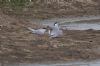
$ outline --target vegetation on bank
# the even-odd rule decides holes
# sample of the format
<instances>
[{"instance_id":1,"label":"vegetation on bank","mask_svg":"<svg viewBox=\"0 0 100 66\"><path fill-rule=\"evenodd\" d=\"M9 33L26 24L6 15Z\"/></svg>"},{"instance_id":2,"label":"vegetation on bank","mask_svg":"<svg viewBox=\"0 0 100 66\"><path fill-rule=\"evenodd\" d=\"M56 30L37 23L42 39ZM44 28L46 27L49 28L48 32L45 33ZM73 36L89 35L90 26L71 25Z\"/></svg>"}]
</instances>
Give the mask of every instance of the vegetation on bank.
<instances>
[{"instance_id":1,"label":"vegetation on bank","mask_svg":"<svg viewBox=\"0 0 100 66\"><path fill-rule=\"evenodd\" d=\"M16 10L21 9L27 5L28 3L29 5L29 0L1 0L0 3L0 7L3 8L8 8L14 10L15 9Z\"/></svg>"},{"instance_id":2,"label":"vegetation on bank","mask_svg":"<svg viewBox=\"0 0 100 66\"><path fill-rule=\"evenodd\" d=\"M99 5L100 6L99 4L100 2L96 0L97 1L91 0L85 0L87 1L81 0L0 0L0 8L4 13L12 15L18 15L22 16L22 15L30 17L30 16L38 18L43 18L56 17L60 17L72 15L72 16L74 15L78 16L77 15L79 16L84 15L98 15L100 13L100 9Z\"/></svg>"}]
</instances>

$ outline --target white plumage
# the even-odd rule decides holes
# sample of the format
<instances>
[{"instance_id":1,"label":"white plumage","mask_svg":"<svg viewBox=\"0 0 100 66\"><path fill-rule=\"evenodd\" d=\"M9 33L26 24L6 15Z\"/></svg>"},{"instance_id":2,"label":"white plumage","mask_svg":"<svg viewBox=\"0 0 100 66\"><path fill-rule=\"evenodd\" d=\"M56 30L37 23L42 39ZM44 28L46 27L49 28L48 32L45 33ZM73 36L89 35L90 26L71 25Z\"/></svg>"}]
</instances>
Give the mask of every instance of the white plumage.
<instances>
[{"instance_id":1,"label":"white plumage","mask_svg":"<svg viewBox=\"0 0 100 66\"><path fill-rule=\"evenodd\" d=\"M63 35L63 31L61 30L60 29L58 23L56 23L58 22L54 23L54 26L50 26L52 30L49 30L48 32L50 37L58 37L62 35Z\"/></svg>"},{"instance_id":2,"label":"white plumage","mask_svg":"<svg viewBox=\"0 0 100 66\"><path fill-rule=\"evenodd\" d=\"M43 28L37 29L33 29L29 27L28 29L31 31L33 32L31 33L40 34L38 35L43 35L46 31L46 29L41 29Z\"/></svg>"},{"instance_id":3,"label":"white plumage","mask_svg":"<svg viewBox=\"0 0 100 66\"><path fill-rule=\"evenodd\" d=\"M60 28L57 22L56 23L55 22L53 26L48 26L50 29L49 28L48 33L48 34L50 38L57 37L61 37L59 36L63 35L63 31L61 30L60 29ZM46 32L47 30L45 29L41 29L43 28L37 29L33 29L29 27L27 28L31 31L33 31L31 32L37 34L42 35L46 33L48 32Z\"/></svg>"}]
</instances>

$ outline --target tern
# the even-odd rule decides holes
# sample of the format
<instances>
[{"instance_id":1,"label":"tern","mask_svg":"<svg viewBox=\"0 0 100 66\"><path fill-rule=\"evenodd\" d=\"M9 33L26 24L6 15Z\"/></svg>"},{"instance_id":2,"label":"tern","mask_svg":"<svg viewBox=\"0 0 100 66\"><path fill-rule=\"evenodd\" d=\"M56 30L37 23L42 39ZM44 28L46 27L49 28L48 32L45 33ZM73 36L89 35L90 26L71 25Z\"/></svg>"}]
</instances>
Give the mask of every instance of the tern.
<instances>
[{"instance_id":1,"label":"tern","mask_svg":"<svg viewBox=\"0 0 100 66\"><path fill-rule=\"evenodd\" d=\"M46 30L47 29L42 28L38 29L33 29L29 27L28 28L31 32L32 30L32 33L41 35L45 34Z\"/></svg>"},{"instance_id":2,"label":"tern","mask_svg":"<svg viewBox=\"0 0 100 66\"><path fill-rule=\"evenodd\" d=\"M52 38L59 37L64 34L63 33L63 32L60 28L58 24L58 22L55 22L53 26L47 26L47 28L45 28L33 29L29 27L28 28L31 32L32 30L32 33L40 35L43 35L47 33L51 39ZM48 28L49 28L49 29L48 30ZM47 32L47 31L48 31L49 32Z\"/></svg>"},{"instance_id":3,"label":"tern","mask_svg":"<svg viewBox=\"0 0 100 66\"><path fill-rule=\"evenodd\" d=\"M51 30L48 30L48 33L51 38L55 37L59 37L59 36L63 35L63 31L61 30L60 29L57 21L56 23L55 21L54 26L50 26Z\"/></svg>"}]
</instances>

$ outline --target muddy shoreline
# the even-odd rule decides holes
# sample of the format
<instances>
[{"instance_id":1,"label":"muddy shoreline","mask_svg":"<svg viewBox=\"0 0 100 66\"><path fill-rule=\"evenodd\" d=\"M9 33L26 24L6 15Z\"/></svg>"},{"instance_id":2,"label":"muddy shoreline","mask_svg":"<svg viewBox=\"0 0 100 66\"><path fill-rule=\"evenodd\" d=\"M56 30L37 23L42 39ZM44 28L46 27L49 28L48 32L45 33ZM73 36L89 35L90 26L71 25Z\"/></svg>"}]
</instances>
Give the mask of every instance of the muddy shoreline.
<instances>
[{"instance_id":1,"label":"muddy shoreline","mask_svg":"<svg viewBox=\"0 0 100 66\"><path fill-rule=\"evenodd\" d=\"M2 61L6 63L8 62L9 63L28 63L47 62L54 61L52 62L59 61L63 61L67 62L68 61L72 61L77 59L78 60L92 60L99 59L100 57L99 49L100 43L100 31L89 30L83 31L77 31L69 30L64 32L65 33L63 37L58 38L50 39L46 36L44 37L42 36L41 38L37 36L35 36L34 38L33 34L30 33L30 34L26 36L28 38L29 36L33 36L31 39L25 39L19 38L18 40L17 36L14 38L12 38L10 34L9 36L8 34L8 39L6 38L1 38L0 43L1 41L1 49L0 58L2 63ZM4 34L3 32L2 36L5 35L7 35L6 33Z\"/></svg>"},{"instance_id":2,"label":"muddy shoreline","mask_svg":"<svg viewBox=\"0 0 100 66\"><path fill-rule=\"evenodd\" d=\"M81 60L91 60L100 59L100 52L99 54L100 48L100 30L82 30L84 31L78 30L65 30L63 36L59 38L50 39L47 35L39 36L35 34L32 34L28 29L27 31L26 27L38 28L43 27L36 24L34 24L34 22L22 19L18 19L16 18L10 17L7 15L2 14L1 16L0 14L0 62L7 63L30 63L45 62L54 61L52 62L59 61L63 61L68 62L66 61Z\"/></svg>"}]
</instances>

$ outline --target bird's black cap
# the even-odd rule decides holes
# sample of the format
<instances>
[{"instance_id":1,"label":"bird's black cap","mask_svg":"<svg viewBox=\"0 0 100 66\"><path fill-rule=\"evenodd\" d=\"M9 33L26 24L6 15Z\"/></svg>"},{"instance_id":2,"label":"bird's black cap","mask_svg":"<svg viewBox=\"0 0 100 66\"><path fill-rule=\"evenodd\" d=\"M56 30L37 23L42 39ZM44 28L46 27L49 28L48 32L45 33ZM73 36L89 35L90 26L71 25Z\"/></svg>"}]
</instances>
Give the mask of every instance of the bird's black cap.
<instances>
[{"instance_id":1,"label":"bird's black cap","mask_svg":"<svg viewBox=\"0 0 100 66\"><path fill-rule=\"evenodd\" d=\"M55 22L54 25L58 23L59 22Z\"/></svg>"}]
</instances>

